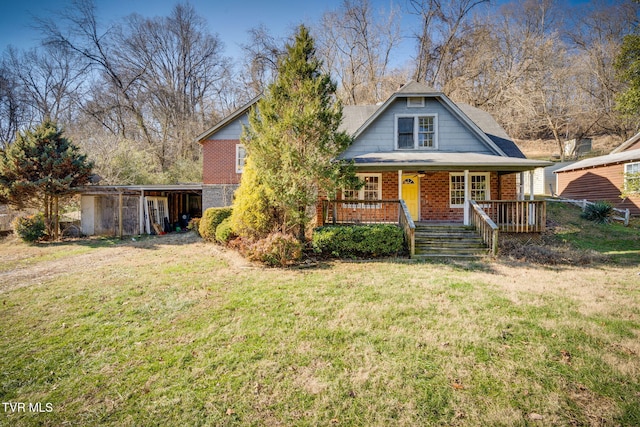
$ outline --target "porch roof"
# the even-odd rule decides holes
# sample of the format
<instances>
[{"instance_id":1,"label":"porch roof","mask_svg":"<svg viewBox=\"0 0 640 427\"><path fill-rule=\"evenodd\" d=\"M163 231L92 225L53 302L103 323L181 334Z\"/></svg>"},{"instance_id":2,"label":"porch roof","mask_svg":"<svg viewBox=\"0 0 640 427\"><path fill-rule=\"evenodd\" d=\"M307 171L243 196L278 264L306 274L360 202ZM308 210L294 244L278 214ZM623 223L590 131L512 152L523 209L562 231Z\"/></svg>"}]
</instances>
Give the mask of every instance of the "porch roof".
<instances>
[{"instance_id":1,"label":"porch roof","mask_svg":"<svg viewBox=\"0 0 640 427\"><path fill-rule=\"evenodd\" d=\"M357 169L363 171L371 171L408 169L415 170L482 171L522 172L552 165L552 162L469 152L444 152L422 151L394 151L388 152L367 153L352 158Z\"/></svg>"},{"instance_id":2,"label":"porch roof","mask_svg":"<svg viewBox=\"0 0 640 427\"><path fill-rule=\"evenodd\" d=\"M75 189L78 193L86 195L119 194L117 193L130 194L141 194L145 192L150 192L154 191L167 192L202 193L202 183L190 183L188 184L160 184L138 185L91 185L79 187Z\"/></svg>"}]
</instances>

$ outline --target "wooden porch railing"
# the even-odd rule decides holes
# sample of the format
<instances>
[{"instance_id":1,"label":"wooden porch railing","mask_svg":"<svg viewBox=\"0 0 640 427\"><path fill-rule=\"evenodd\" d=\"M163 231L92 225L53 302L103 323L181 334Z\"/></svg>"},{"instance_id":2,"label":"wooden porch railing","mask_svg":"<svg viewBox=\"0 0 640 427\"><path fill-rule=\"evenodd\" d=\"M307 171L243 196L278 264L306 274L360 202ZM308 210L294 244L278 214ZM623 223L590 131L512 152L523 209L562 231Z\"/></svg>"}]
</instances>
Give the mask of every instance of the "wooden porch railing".
<instances>
[{"instance_id":1,"label":"wooden porch railing","mask_svg":"<svg viewBox=\"0 0 640 427\"><path fill-rule=\"evenodd\" d=\"M493 255L497 255L498 247L498 232L521 233L532 233L544 231L546 226L546 203L542 201L505 201L494 200L480 202L470 201L470 222L480 234ZM322 225L370 224L383 223L398 224L403 230L412 257L415 253L415 226L404 200L322 200Z\"/></svg>"},{"instance_id":2,"label":"wooden porch railing","mask_svg":"<svg viewBox=\"0 0 640 427\"><path fill-rule=\"evenodd\" d=\"M533 233L546 231L546 205L545 201L528 200L507 201L495 200L490 201L481 201L480 205L482 209L500 229L500 231L514 233Z\"/></svg>"},{"instance_id":3,"label":"wooden porch railing","mask_svg":"<svg viewBox=\"0 0 640 427\"><path fill-rule=\"evenodd\" d=\"M481 236L484 242L490 249L491 256L496 256L498 252L498 248L499 228L493 220L489 216L479 205L477 202L473 200L469 202L471 207L470 212L470 220L471 224Z\"/></svg>"},{"instance_id":4,"label":"wooden porch railing","mask_svg":"<svg viewBox=\"0 0 640 427\"><path fill-rule=\"evenodd\" d=\"M402 227L411 258L415 253L415 224L404 201L402 200L322 200L322 225L372 224L383 223L396 224Z\"/></svg>"},{"instance_id":5,"label":"wooden porch railing","mask_svg":"<svg viewBox=\"0 0 640 427\"><path fill-rule=\"evenodd\" d=\"M415 254L415 231L416 227L406 204L404 200L399 201L400 206L399 213L399 226L403 229L405 238L409 251L410 258L413 258Z\"/></svg>"},{"instance_id":6,"label":"wooden porch railing","mask_svg":"<svg viewBox=\"0 0 640 427\"><path fill-rule=\"evenodd\" d=\"M354 224L399 223L400 200L323 200L323 225Z\"/></svg>"}]
</instances>

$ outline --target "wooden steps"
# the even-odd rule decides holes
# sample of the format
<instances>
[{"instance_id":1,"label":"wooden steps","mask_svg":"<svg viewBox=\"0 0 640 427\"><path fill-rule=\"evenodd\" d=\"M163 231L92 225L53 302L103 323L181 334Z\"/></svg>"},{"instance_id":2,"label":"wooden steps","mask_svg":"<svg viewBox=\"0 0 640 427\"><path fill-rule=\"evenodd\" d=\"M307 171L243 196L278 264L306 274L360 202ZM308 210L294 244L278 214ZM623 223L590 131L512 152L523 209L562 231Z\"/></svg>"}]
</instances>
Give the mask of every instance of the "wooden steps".
<instances>
[{"instance_id":1,"label":"wooden steps","mask_svg":"<svg viewBox=\"0 0 640 427\"><path fill-rule=\"evenodd\" d=\"M414 258L464 258L471 259L482 258L488 255L489 250L480 237L472 227L455 224L431 224L417 223L415 233L415 254Z\"/></svg>"}]
</instances>

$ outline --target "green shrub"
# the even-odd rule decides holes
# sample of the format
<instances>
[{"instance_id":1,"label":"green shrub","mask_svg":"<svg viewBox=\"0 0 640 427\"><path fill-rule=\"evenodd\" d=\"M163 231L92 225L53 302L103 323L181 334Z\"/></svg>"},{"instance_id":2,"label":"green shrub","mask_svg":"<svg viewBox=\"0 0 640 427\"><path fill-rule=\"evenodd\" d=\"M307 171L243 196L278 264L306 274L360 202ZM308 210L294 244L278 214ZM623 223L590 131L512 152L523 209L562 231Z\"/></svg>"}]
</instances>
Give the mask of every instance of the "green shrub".
<instances>
[{"instance_id":1,"label":"green shrub","mask_svg":"<svg viewBox=\"0 0 640 427\"><path fill-rule=\"evenodd\" d=\"M257 241L249 248L249 258L255 261L259 261L273 267L278 266L283 267L295 263L301 259L303 246L294 236L287 234L277 232L268 235L264 238Z\"/></svg>"},{"instance_id":2,"label":"green shrub","mask_svg":"<svg viewBox=\"0 0 640 427\"><path fill-rule=\"evenodd\" d=\"M317 227L314 231L312 241L313 248L316 252L337 257L371 257L396 255L404 250L404 237L402 229L394 225L382 224L374 225L334 226Z\"/></svg>"},{"instance_id":3,"label":"green shrub","mask_svg":"<svg viewBox=\"0 0 640 427\"><path fill-rule=\"evenodd\" d=\"M232 223L234 233L244 238L251 239L258 239L267 235L273 230L280 221L278 211L271 205L272 192L262 182L261 175L252 162L251 157L247 157L244 166L240 185L236 192L233 206Z\"/></svg>"},{"instance_id":4,"label":"green shrub","mask_svg":"<svg viewBox=\"0 0 640 427\"><path fill-rule=\"evenodd\" d=\"M29 216L16 218L13 223L15 233L25 242L35 242L43 239L46 235L46 227L43 214L38 214Z\"/></svg>"},{"instance_id":5,"label":"green shrub","mask_svg":"<svg viewBox=\"0 0 640 427\"><path fill-rule=\"evenodd\" d=\"M199 227L201 220L201 218L192 218L189 222L187 226L187 229L193 231L197 236L201 236L199 231Z\"/></svg>"},{"instance_id":6,"label":"green shrub","mask_svg":"<svg viewBox=\"0 0 640 427\"><path fill-rule=\"evenodd\" d=\"M213 241L215 238L216 229L223 220L231 216L232 212L232 207L215 207L206 209L200 221L199 228L199 232L201 237L206 240Z\"/></svg>"},{"instance_id":7,"label":"green shrub","mask_svg":"<svg viewBox=\"0 0 640 427\"><path fill-rule=\"evenodd\" d=\"M231 217L227 217L217 226L215 234L216 241L220 243L225 244L229 242L235 236L233 232L232 225Z\"/></svg>"},{"instance_id":8,"label":"green shrub","mask_svg":"<svg viewBox=\"0 0 640 427\"><path fill-rule=\"evenodd\" d=\"M588 204L585 208L581 215L585 219L593 221L599 224L609 223L613 214L613 206L608 202L604 201L600 201L592 204Z\"/></svg>"}]
</instances>

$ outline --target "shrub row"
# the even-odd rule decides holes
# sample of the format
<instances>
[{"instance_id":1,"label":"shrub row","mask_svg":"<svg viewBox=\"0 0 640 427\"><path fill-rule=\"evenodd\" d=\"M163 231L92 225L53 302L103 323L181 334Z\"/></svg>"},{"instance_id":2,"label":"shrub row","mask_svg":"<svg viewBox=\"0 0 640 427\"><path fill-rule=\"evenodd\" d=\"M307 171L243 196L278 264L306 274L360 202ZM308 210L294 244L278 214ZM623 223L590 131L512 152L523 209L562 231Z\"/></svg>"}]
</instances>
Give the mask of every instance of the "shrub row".
<instances>
[{"instance_id":1,"label":"shrub row","mask_svg":"<svg viewBox=\"0 0 640 427\"><path fill-rule=\"evenodd\" d=\"M402 229L396 225L382 224L374 225L334 226L319 227L314 230L312 244L315 252L338 257L369 257L397 255L404 250L404 238Z\"/></svg>"},{"instance_id":2,"label":"shrub row","mask_svg":"<svg viewBox=\"0 0 640 427\"><path fill-rule=\"evenodd\" d=\"M223 221L231 216L232 212L232 207L216 207L206 209L201 219L198 227L200 236L204 239L210 241L214 241L216 238L216 231L218 227Z\"/></svg>"}]
</instances>

